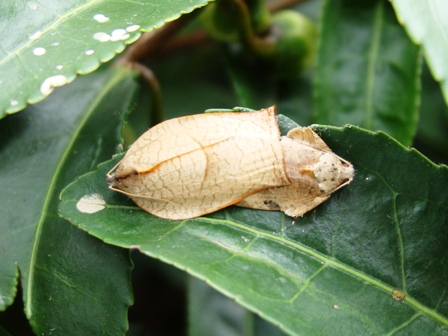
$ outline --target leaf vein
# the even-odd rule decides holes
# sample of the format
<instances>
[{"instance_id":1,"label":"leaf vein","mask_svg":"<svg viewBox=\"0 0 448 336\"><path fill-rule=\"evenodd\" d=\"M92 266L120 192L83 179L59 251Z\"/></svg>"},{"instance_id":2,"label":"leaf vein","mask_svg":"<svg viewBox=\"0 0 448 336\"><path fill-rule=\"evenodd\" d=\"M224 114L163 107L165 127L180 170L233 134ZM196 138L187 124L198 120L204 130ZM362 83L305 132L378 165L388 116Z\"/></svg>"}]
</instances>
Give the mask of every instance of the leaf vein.
<instances>
[{"instance_id":1,"label":"leaf vein","mask_svg":"<svg viewBox=\"0 0 448 336\"><path fill-rule=\"evenodd\" d=\"M312 274L306 279L305 280L302 286L298 291L289 301L292 304L308 287L313 279L321 272L329 266L326 264L324 264L316 271Z\"/></svg>"}]
</instances>

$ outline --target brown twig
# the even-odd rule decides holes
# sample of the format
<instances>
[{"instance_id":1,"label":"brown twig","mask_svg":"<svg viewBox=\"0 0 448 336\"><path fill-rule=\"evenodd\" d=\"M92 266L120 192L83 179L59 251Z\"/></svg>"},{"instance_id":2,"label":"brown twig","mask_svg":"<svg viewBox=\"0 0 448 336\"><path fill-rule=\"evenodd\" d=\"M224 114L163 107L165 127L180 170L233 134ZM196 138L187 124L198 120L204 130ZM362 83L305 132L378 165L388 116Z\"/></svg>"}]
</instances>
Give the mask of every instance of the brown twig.
<instances>
[{"instance_id":1,"label":"brown twig","mask_svg":"<svg viewBox=\"0 0 448 336\"><path fill-rule=\"evenodd\" d=\"M267 4L268 7L271 12L275 12L283 9L291 7L295 5L309 1L310 0L283 0L281 1L271 2Z\"/></svg>"},{"instance_id":2,"label":"brown twig","mask_svg":"<svg viewBox=\"0 0 448 336\"><path fill-rule=\"evenodd\" d=\"M182 17L177 20L166 24L162 27L153 31L143 34L141 38L132 45L128 47L126 51L116 64L120 64L142 62L181 50L194 47L210 41L208 35L202 30L198 30L181 37L175 37L180 30L184 27L187 22ZM269 9L272 13L310 0L282 0L280 1L267 3Z\"/></svg>"},{"instance_id":3,"label":"brown twig","mask_svg":"<svg viewBox=\"0 0 448 336\"><path fill-rule=\"evenodd\" d=\"M193 48L202 45L207 42L211 40L209 36L205 31L201 30L197 30L190 33L173 39L161 47L159 52L153 57L158 58L164 55L172 54L180 50L184 50Z\"/></svg>"},{"instance_id":4,"label":"brown twig","mask_svg":"<svg viewBox=\"0 0 448 336\"><path fill-rule=\"evenodd\" d=\"M148 60L153 59L182 50L203 44L210 40L209 36L202 30L198 30L181 37L176 37L179 31L189 22L182 17L177 20L170 22L159 28L153 31L143 34L141 38L127 48L125 53L114 64L118 66L127 66L134 69L137 69L148 84L153 96L153 112L150 119L151 125L157 124L163 120L163 110L162 97L159 84L155 76L151 70L143 64ZM265 41L255 35L250 23L248 9L244 0L233 0L238 8L238 17L243 33L243 38L248 47L257 53L261 54L268 53L271 48L269 41ZM309 0L283 0L275 2L268 3L269 11L274 12Z\"/></svg>"},{"instance_id":5,"label":"brown twig","mask_svg":"<svg viewBox=\"0 0 448 336\"><path fill-rule=\"evenodd\" d=\"M182 17L177 20L166 24L160 28L150 32L143 34L139 40L127 48L126 51L120 59L116 63L119 65L131 63L139 63L144 62L156 55L160 52L160 48L168 43L184 26L187 22Z\"/></svg>"},{"instance_id":6,"label":"brown twig","mask_svg":"<svg viewBox=\"0 0 448 336\"><path fill-rule=\"evenodd\" d=\"M163 109L162 96L159 82L154 74L151 69L144 65L140 63L134 62L136 63L127 63L126 66L132 69L136 69L148 85L152 95L152 107L150 117L150 126L160 123L164 120Z\"/></svg>"}]
</instances>

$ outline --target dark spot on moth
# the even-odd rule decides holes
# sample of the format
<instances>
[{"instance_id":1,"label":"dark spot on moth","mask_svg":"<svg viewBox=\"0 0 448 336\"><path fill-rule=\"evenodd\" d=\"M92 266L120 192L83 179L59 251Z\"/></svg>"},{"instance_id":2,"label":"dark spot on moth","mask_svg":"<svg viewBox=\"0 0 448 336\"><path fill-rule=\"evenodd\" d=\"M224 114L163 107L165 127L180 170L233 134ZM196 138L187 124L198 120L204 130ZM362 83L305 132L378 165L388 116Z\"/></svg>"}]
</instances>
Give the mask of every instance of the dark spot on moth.
<instances>
[{"instance_id":1,"label":"dark spot on moth","mask_svg":"<svg viewBox=\"0 0 448 336\"><path fill-rule=\"evenodd\" d=\"M267 200L263 201L264 204L265 205L271 209L273 210L280 209L280 207L277 203L272 200Z\"/></svg>"}]
</instances>

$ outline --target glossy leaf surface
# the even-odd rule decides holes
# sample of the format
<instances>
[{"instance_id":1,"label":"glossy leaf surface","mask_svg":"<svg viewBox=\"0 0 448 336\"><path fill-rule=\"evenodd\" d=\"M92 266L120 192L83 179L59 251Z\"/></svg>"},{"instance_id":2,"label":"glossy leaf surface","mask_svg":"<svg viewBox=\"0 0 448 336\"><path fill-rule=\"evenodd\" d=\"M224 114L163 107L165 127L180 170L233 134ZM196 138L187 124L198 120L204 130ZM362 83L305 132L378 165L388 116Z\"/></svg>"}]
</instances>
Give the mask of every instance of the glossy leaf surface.
<instances>
[{"instance_id":1,"label":"glossy leaf surface","mask_svg":"<svg viewBox=\"0 0 448 336\"><path fill-rule=\"evenodd\" d=\"M0 123L0 135L2 142L0 149L0 183L3 187L0 199L0 212L2 216L0 242L0 310L5 310L14 300L19 280L22 287L26 314L36 334L82 335L115 334L124 333L128 326L126 317L128 306L133 302L130 286L130 259L127 251L105 244L73 226L58 216L57 209L61 189L82 174L95 168L97 164L117 152L123 118L133 101L137 88L135 74L125 69L116 69L81 78L72 84L59 90L50 99L28 108L22 113L9 116Z\"/></svg>"},{"instance_id":2,"label":"glossy leaf surface","mask_svg":"<svg viewBox=\"0 0 448 336\"><path fill-rule=\"evenodd\" d=\"M5 0L0 3L0 71L2 75L0 82L0 118L9 113L20 111L29 103L36 103L50 94L53 88L73 81L77 74L87 74L98 68L100 64L109 60L124 50L126 45L136 41L143 32L147 32L161 26L166 22L177 19L181 14L190 12L197 8L207 4L207 0L178 1L174 0L159 1L155 0L130 1L112 0L101 1L75 0L66 1L48 0L40 1L16 0Z\"/></svg>"},{"instance_id":3,"label":"glossy leaf surface","mask_svg":"<svg viewBox=\"0 0 448 336\"><path fill-rule=\"evenodd\" d=\"M411 39L418 45L422 45L426 60L430 68L435 79L440 82L445 101L448 102L448 66L446 60L448 57L448 22L445 17L448 12L448 2L441 0L433 0L429 1L417 0L391 0L400 22L404 25Z\"/></svg>"},{"instance_id":4,"label":"glossy leaf surface","mask_svg":"<svg viewBox=\"0 0 448 336\"><path fill-rule=\"evenodd\" d=\"M286 217L278 212L266 212L232 207L208 216L184 221L168 221L147 214L122 195L108 190L104 178L107 171L117 163L121 155L69 186L62 194L61 214L77 226L110 244L139 249L144 253L174 265L206 281L217 289L291 334L300 335L345 335L401 333L408 334L428 333L440 335L448 334L448 298L446 292L448 270L443 261L447 256L446 247L448 234L447 223L448 214L446 193L442 191L448 186L448 168L434 165L415 151L406 149L383 133L376 134L354 127L347 128L319 127L315 129L335 152L353 163L356 170L355 180L316 209L296 220ZM80 199L93 193L105 201L105 209L90 214L79 211L77 205ZM282 133L295 124L282 117Z\"/></svg>"},{"instance_id":5,"label":"glossy leaf surface","mask_svg":"<svg viewBox=\"0 0 448 336\"><path fill-rule=\"evenodd\" d=\"M393 10L388 1L379 0L373 1L329 0L324 2L321 24L321 38L316 69L315 86L315 116L318 123L340 126L347 124L353 124L367 129L384 131L406 145L410 145L416 130L418 117L420 61L418 48L413 45L396 19Z\"/></svg>"}]
</instances>

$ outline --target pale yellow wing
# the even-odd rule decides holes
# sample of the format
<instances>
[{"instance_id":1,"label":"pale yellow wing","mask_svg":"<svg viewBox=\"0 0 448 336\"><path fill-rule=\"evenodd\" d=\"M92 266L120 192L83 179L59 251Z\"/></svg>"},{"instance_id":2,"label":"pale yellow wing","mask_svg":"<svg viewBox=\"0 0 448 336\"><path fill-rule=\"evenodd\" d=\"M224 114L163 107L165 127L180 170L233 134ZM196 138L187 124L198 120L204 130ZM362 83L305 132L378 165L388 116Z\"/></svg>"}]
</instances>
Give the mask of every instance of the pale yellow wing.
<instances>
[{"instance_id":1,"label":"pale yellow wing","mask_svg":"<svg viewBox=\"0 0 448 336\"><path fill-rule=\"evenodd\" d=\"M292 217L298 217L313 209L330 197L330 194L325 194L321 196L317 195L313 192L309 193L310 189L305 185L297 183L291 185L273 189L264 190L249 196L235 205L254 209L269 210L279 210Z\"/></svg>"},{"instance_id":2,"label":"pale yellow wing","mask_svg":"<svg viewBox=\"0 0 448 336\"><path fill-rule=\"evenodd\" d=\"M115 176L119 178L137 171L150 169L154 166L172 158L209 146L235 136L245 136L249 137L256 136L264 137L269 136L280 138L279 131L275 115L275 106L255 112L239 113L207 113L189 116L168 120L157 125L146 132L130 147L122 161L118 166Z\"/></svg>"},{"instance_id":3,"label":"pale yellow wing","mask_svg":"<svg viewBox=\"0 0 448 336\"><path fill-rule=\"evenodd\" d=\"M254 137L237 136L227 139L215 144L192 151L169 159L149 169L116 181L114 187L127 193L140 207L157 216L170 219L183 219L195 217L212 212L235 203L252 194L264 189L287 185L289 181L285 174L284 165L283 148L277 138L271 136L267 137L258 136Z\"/></svg>"},{"instance_id":4,"label":"pale yellow wing","mask_svg":"<svg viewBox=\"0 0 448 336\"><path fill-rule=\"evenodd\" d=\"M327 200L334 191L349 183L353 178L354 170L351 164L334 154L318 135L308 128L296 128L288 133L287 137L282 137L280 141L284 149L286 174L292 184L283 187L264 190L249 196L236 205L250 208L268 210L280 210L293 217L300 216Z\"/></svg>"},{"instance_id":5,"label":"pale yellow wing","mask_svg":"<svg viewBox=\"0 0 448 336\"><path fill-rule=\"evenodd\" d=\"M294 139L304 145L309 146L321 151L328 152L332 152L331 150L325 143L311 128L307 127L298 127L288 132L287 137Z\"/></svg>"}]
</instances>

